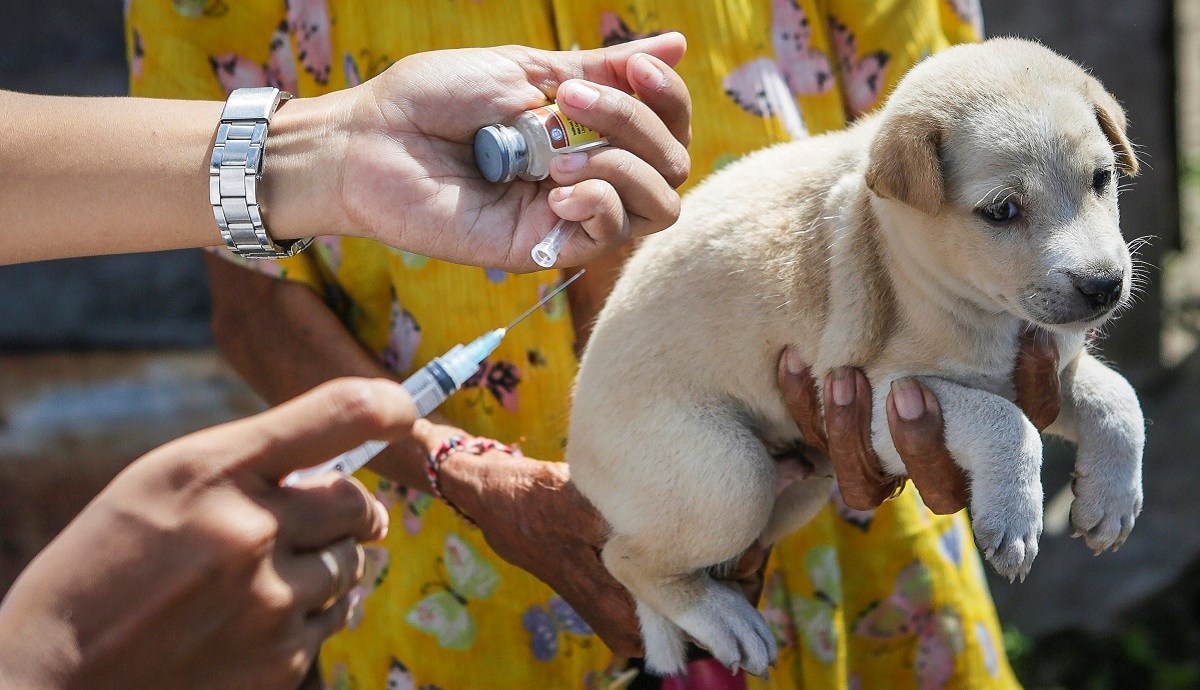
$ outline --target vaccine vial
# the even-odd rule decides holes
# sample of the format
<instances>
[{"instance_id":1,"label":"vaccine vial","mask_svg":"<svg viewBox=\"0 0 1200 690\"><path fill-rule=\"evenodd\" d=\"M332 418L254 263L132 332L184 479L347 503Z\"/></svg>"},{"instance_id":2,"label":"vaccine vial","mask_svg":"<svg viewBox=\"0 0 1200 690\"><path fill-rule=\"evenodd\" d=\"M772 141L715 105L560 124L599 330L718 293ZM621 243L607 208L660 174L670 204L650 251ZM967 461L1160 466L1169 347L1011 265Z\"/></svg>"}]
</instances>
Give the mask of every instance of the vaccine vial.
<instances>
[{"instance_id":1,"label":"vaccine vial","mask_svg":"<svg viewBox=\"0 0 1200 690\"><path fill-rule=\"evenodd\" d=\"M491 182L507 183L519 177L524 180L539 181L548 178L551 158L555 155L587 150L608 145L607 140L599 133L572 120L560 111L556 103L525 112L510 126L499 124L490 125L478 130L474 140L474 152L478 168L485 178Z\"/></svg>"}]
</instances>

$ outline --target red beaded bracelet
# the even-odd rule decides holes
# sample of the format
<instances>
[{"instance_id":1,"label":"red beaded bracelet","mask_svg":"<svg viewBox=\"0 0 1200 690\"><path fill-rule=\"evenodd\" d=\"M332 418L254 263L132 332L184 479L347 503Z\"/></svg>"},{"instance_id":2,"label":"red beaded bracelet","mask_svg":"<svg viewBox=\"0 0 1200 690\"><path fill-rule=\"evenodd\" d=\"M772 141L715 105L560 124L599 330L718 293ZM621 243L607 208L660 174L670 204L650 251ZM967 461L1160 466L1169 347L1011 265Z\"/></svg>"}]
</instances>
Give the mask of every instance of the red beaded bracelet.
<instances>
[{"instance_id":1,"label":"red beaded bracelet","mask_svg":"<svg viewBox=\"0 0 1200 690\"><path fill-rule=\"evenodd\" d=\"M441 490L439 473L441 465L453 452L461 451L479 455L492 450L496 450L515 455L514 449L507 445L491 439L479 437L469 437L462 435L455 435L440 443L436 449L430 454L425 470L433 495L453 510L459 517L472 526L476 526L474 521L445 496Z\"/></svg>"}]
</instances>

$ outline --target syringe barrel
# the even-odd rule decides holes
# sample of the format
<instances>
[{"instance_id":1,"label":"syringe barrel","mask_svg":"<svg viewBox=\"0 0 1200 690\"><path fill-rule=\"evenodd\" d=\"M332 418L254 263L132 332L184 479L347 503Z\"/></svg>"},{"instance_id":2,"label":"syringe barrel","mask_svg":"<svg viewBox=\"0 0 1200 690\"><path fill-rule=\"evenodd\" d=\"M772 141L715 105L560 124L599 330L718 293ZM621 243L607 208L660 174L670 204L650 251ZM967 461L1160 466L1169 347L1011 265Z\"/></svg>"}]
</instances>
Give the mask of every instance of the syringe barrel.
<instances>
[{"instance_id":1,"label":"syringe barrel","mask_svg":"<svg viewBox=\"0 0 1200 690\"><path fill-rule=\"evenodd\" d=\"M402 385L414 400L418 418L425 417L449 397L456 389L454 382L441 365L438 359L434 359L403 382Z\"/></svg>"}]
</instances>

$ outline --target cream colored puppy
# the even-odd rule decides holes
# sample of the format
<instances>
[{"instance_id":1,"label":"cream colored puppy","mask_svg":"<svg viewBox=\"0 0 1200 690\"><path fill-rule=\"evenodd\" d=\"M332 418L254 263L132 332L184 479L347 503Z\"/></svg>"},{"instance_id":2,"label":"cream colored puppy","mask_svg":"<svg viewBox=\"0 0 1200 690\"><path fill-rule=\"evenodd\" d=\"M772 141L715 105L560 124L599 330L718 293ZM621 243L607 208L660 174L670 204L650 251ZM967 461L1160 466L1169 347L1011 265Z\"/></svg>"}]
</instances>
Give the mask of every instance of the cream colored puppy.
<instances>
[{"instance_id":1,"label":"cream colored puppy","mask_svg":"<svg viewBox=\"0 0 1200 690\"><path fill-rule=\"evenodd\" d=\"M1063 412L1050 431L1079 444L1071 522L1095 551L1122 544L1141 508L1142 411L1130 385L1084 350L1085 332L1103 323L1129 296L1132 259L1118 227L1117 176L1137 171L1121 108L1097 81L1073 63L1034 43L1007 39L949 49L922 62L906 76L881 112L846 131L764 149L714 174L688 196L676 227L649 239L632 259L597 322L577 380L567 456L575 482L613 526L603 562L635 596L650 669L667 675L683 669L686 632L726 665L761 674L776 657L775 642L763 619L740 594L713 581L705 569L734 559L758 538L769 544L809 520L828 498L830 479L798 481L778 498L773 492L774 464L763 443L784 445L800 435L776 388L776 362L784 346L795 346L820 378L838 364L863 367L874 387L873 442L887 471L905 472L886 425L885 399L893 380L917 375L937 394L945 414L945 442L971 479L971 508L977 542L999 573L1023 578L1036 555L1042 524L1041 437L1015 404L1011 377L1022 323L1032 321L1054 334L1063 361Z\"/></svg>"}]
</instances>

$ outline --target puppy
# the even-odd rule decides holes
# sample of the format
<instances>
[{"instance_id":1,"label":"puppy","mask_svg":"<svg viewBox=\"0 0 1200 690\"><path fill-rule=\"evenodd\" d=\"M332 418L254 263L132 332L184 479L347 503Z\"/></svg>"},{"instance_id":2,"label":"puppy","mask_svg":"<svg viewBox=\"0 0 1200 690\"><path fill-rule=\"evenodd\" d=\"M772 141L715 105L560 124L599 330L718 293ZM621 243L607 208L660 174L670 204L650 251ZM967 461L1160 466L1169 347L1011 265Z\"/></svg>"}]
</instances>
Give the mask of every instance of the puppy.
<instances>
[{"instance_id":1,"label":"puppy","mask_svg":"<svg viewBox=\"0 0 1200 690\"><path fill-rule=\"evenodd\" d=\"M814 478L795 483L778 498L773 491L775 466L763 444L784 446L800 435L776 388L776 362L784 346L795 346L819 377L840 364L862 367L873 385L873 443L887 472L905 473L887 427L885 400L892 381L915 375L936 393L944 411L946 444L971 480L971 506L977 543L999 574L1024 578L1037 552L1042 523L1041 436L1014 403L1012 375L1020 332L1029 321L1052 333L1062 358L1063 409L1050 432L1078 443L1071 522L1095 551L1122 544L1141 508L1142 413L1131 385L1084 350L1085 333L1099 326L1130 297L1131 257L1118 226L1117 177L1138 170L1121 108L1096 79L1068 60L1033 42L1005 39L947 49L913 68L881 111L846 131L764 149L716 173L690 193L677 226L649 239L631 260L598 319L578 375L567 452L573 479L613 527L602 560L636 599L649 670L668 675L683 670L685 632L727 666L761 675L776 656L775 642L763 619L741 595L714 582L705 569L732 560L758 539L770 544L811 519L828 498L831 479Z\"/></svg>"}]
</instances>

